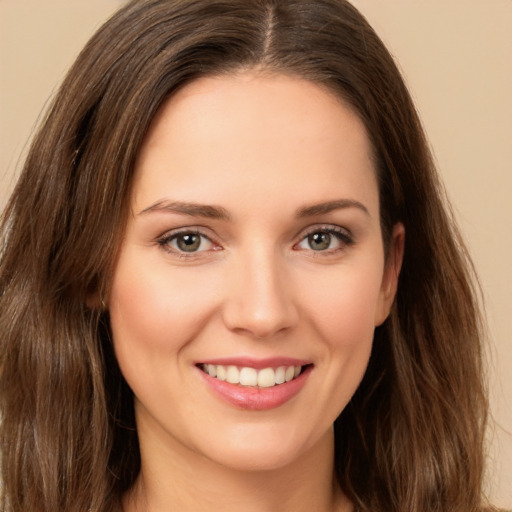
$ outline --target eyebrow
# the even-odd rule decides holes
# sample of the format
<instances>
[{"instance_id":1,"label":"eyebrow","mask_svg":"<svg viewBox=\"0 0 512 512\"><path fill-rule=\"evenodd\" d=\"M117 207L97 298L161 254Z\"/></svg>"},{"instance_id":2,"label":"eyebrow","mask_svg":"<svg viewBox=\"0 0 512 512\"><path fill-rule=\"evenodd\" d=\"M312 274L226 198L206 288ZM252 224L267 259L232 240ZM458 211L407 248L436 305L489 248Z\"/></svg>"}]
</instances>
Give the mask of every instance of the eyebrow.
<instances>
[{"instance_id":1,"label":"eyebrow","mask_svg":"<svg viewBox=\"0 0 512 512\"><path fill-rule=\"evenodd\" d=\"M166 212L192 216L204 217L207 218L221 220L230 220L231 216L225 208L218 206L202 204L190 202L168 201L163 200L157 202L141 211L139 215L155 212Z\"/></svg>"},{"instance_id":2,"label":"eyebrow","mask_svg":"<svg viewBox=\"0 0 512 512\"><path fill-rule=\"evenodd\" d=\"M368 209L360 202L352 199L338 199L340 200L335 200L316 204L299 208L296 212L296 217L301 218L320 215L324 215L336 210L350 208L356 208L362 211L367 215L370 216Z\"/></svg>"},{"instance_id":3,"label":"eyebrow","mask_svg":"<svg viewBox=\"0 0 512 512\"><path fill-rule=\"evenodd\" d=\"M218 206L191 202L169 201L163 200L155 203L139 212L139 215L147 214L153 212L166 212L185 215L202 217L219 220L231 220L231 216L225 208ZM368 209L363 204L358 201L350 199L340 199L338 200L328 201L299 208L296 212L295 217L301 218L324 215L336 210L350 208L356 208L362 211L367 215L370 216Z\"/></svg>"}]
</instances>

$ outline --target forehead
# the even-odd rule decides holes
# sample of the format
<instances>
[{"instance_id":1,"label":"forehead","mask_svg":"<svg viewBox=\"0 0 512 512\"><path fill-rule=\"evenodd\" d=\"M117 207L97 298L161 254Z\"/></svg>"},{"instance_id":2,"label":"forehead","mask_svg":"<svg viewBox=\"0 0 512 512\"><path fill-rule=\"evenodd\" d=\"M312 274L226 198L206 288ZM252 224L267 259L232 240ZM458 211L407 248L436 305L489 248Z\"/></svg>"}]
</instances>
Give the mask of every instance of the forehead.
<instances>
[{"instance_id":1,"label":"forehead","mask_svg":"<svg viewBox=\"0 0 512 512\"><path fill-rule=\"evenodd\" d=\"M369 202L375 199L376 182L370 142L362 121L343 101L325 88L304 79L286 75L267 75L245 72L232 75L201 78L187 85L164 103L153 120L137 159L133 200L135 208L144 207L149 200L157 201L162 194L185 195L187 200L210 203L215 195L235 194L258 195L268 200L270 192L294 194L299 198L305 195L313 202L355 190Z\"/></svg>"}]
</instances>

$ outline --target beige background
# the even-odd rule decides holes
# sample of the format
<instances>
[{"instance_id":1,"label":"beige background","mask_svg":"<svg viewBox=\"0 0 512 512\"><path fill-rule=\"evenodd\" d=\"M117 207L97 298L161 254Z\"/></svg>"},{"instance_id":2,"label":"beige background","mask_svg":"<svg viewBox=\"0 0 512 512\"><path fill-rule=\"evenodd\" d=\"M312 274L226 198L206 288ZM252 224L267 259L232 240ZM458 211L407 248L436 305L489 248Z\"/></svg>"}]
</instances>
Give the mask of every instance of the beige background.
<instances>
[{"instance_id":1,"label":"beige background","mask_svg":"<svg viewBox=\"0 0 512 512\"><path fill-rule=\"evenodd\" d=\"M508 322L511 318L512 264L512 0L353 0L377 30L399 62L416 101L449 193L478 268L486 297L490 331L489 367L493 421L490 430L490 466L488 480L489 494L496 504L512 508L512 370L512 347ZM77 53L98 25L123 2L118 0L0 0L0 209L4 205L12 186L29 137L39 115Z\"/></svg>"}]
</instances>

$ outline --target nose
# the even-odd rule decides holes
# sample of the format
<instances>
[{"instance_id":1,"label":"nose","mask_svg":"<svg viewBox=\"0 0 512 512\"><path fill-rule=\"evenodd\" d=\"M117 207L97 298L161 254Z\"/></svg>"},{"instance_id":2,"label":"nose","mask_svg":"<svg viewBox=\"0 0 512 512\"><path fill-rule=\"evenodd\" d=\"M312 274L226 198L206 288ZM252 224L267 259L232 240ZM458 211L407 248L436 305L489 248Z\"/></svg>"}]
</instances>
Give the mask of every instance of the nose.
<instances>
[{"instance_id":1,"label":"nose","mask_svg":"<svg viewBox=\"0 0 512 512\"><path fill-rule=\"evenodd\" d=\"M268 338L278 333L291 329L297 322L299 317L294 297L292 281L286 268L286 263L269 250L259 250L246 257L242 257L232 269L225 291L225 300L223 310L224 323L231 331L258 339Z\"/></svg>"}]
</instances>

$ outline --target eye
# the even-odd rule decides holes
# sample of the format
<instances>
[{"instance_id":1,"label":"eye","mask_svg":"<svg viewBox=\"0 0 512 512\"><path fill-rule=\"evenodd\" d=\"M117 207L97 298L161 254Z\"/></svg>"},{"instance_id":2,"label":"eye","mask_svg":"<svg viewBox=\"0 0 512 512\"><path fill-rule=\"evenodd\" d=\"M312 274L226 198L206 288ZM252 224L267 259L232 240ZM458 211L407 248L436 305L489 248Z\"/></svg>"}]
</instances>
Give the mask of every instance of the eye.
<instances>
[{"instance_id":1,"label":"eye","mask_svg":"<svg viewBox=\"0 0 512 512\"><path fill-rule=\"evenodd\" d=\"M306 234L302 240L295 246L300 249L311 250L317 252L329 252L339 250L348 245L353 244L353 237L347 232L339 228L330 227L326 228L315 229Z\"/></svg>"},{"instance_id":2,"label":"eye","mask_svg":"<svg viewBox=\"0 0 512 512\"><path fill-rule=\"evenodd\" d=\"M193 253L213 250L215 246L211 240L205 235L197 231L184 231L172 234L165 236L157 242L166 250L181 253Z\"/></svg>"}]
</instances>

